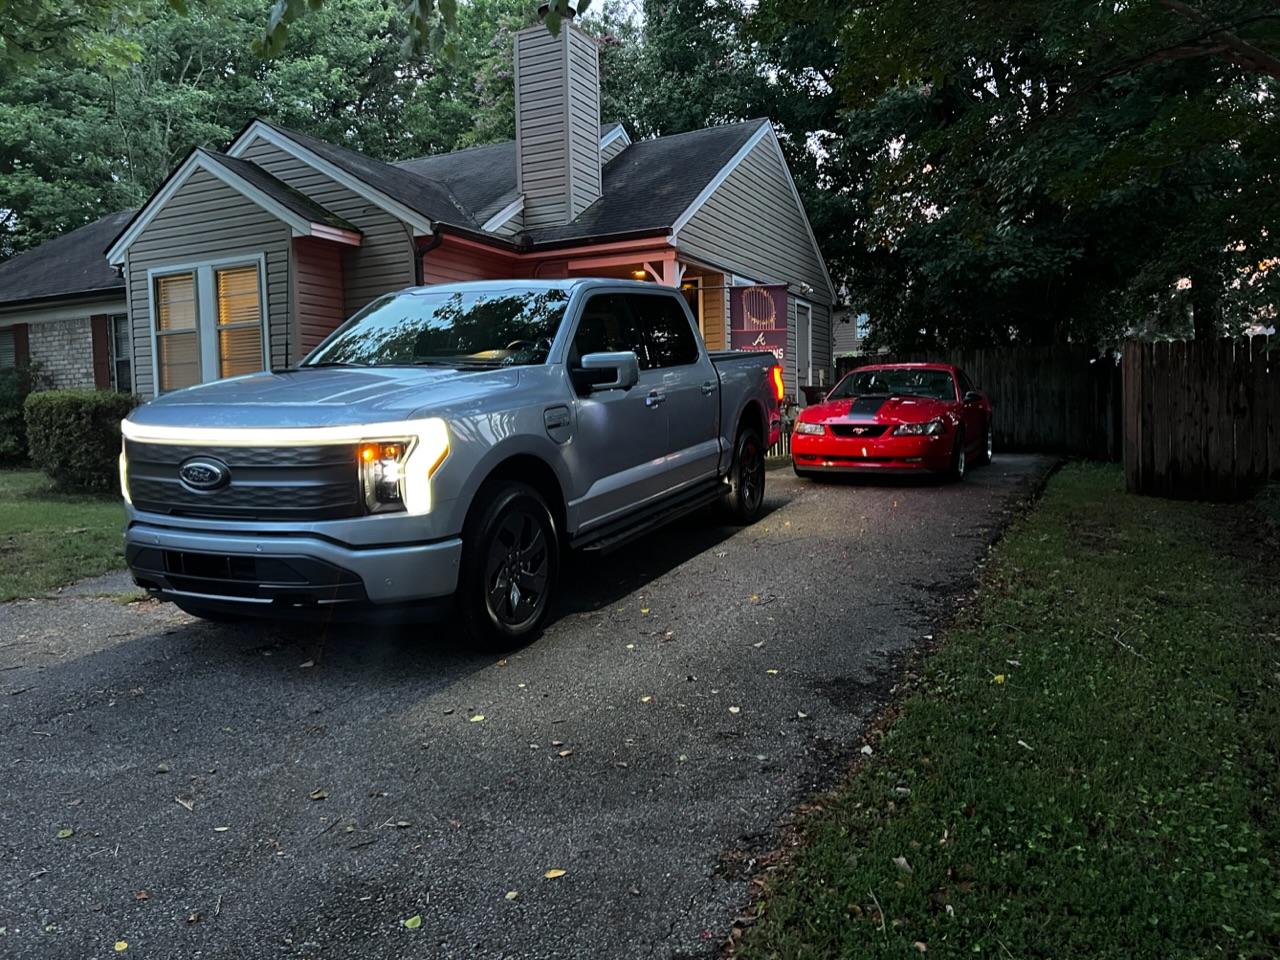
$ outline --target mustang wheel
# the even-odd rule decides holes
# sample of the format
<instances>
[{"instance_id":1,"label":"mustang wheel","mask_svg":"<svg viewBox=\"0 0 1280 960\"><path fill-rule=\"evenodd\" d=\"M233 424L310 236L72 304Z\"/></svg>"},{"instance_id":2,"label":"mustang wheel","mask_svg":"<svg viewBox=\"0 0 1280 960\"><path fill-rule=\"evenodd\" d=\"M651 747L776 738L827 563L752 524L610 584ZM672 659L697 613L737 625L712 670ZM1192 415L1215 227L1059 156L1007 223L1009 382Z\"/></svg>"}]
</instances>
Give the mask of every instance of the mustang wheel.
<instances>
[{"instance_id":1,"label":"mustang wheel","mask_svg":"<svg viewBox=\"0 0 1280 960\"><path fill-rule=\"evenodd\" d=\"M978 456L977 463L982 464L989 464L993 461L994 445L994 433L992 421L988 420L985 431L984 445Z\"/></svg>"},{"instance_id":2,"label":"mustang wheel","mask_svg":"<svg viewBox=\"0 0 1280 960\"><path fill-rule=\"evenodd\" d=\"M725 504L731 520L740 524L751 524L760 514L763 504L766 477L764 447L762 441L752 428L745 428L739 432L735 445L733 459L729 473L730 488Z\"/></svg>"},{"instance_id":3,"label":"mustang wheel","mask_svg":"<svg viewBox=\"0 0 1280 960\"><path fill-rule=\"evenodd\" d=\"M461 617L473 641L480 647L497 650L508 649L533 639L541 629L550 611L559 571L559 541L553 518L542 496L530 486L513 482L497 488L474 521L469 520L464 534L458 598Z\"/></svg>"},{"instance_id":4,"label":"mustang wheel","mask_svg":"<svg viewBox=\"0 0 1280 960\"><path fill-rule=\"evenodd\" d=\"M948 470L948 478L953 481L959 481L964 478L967 465L966 461L965 440L963 432L957 432L950 466Z\"/></svg>"}]
</instances>

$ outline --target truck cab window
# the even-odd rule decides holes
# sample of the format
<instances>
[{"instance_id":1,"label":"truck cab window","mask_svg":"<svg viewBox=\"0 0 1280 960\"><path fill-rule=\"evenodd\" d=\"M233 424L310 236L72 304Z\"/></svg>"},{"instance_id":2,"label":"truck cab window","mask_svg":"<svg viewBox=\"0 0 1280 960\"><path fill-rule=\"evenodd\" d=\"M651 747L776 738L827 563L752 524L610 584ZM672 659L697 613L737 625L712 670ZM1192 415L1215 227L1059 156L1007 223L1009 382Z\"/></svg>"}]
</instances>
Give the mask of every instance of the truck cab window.
<instances>
[{"instance_id":1,"label":"truck cab window","mask_svg":"<svg viewBox=\"0 0 1280 960\"><path fill-rule=\"evenodd\" d=\"M645 340L623 295L592 295L585 304L574 338L569 357L570 367L577 367L582 356L592 353L605 352L632 351L636 353L640 368L645 370L649 365Z\"/></svg>"},{"instance_id":2,"label":"truck cab window","mask_svg":"<svg viewBox=\"0 0 1280 960\"><path fill-rule=\"evenodd\" d=\"M644 331L649 344L650 364L641 363L641 369L672 367L696 363L698 359L698 347L689 320L679 302L671 296L634 294L627 297L637 317L640 329Z\"/></svg>"}]
</instances>

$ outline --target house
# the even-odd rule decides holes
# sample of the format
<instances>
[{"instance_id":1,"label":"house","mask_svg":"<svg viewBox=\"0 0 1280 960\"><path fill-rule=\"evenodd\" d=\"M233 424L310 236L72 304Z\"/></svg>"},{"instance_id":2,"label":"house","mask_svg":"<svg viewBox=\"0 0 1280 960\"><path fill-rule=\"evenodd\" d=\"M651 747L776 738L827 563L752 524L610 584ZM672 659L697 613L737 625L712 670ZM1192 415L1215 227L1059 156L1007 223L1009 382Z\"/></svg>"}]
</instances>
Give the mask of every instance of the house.
<instances>
[{"instance_id":1,"label":"house","mask_svg":"<svg viewBox=\"0 0 1280 960\"><path fill-rule=\"evenodd\" d=\"M0 371L30 362L39 368L42 380L51 387L93 387L132 391L131 363L132 351L123 277L102 257L102 249L132 217L135 211L124 211L106 217L0 263Z\"/></svg>"},{"instance_id":2,"label":"house","mask_svg":"<svg viewBox=\"0 0 1280 960\"><path fill-rule=\"evenodd\" d=\"M148 396L221 377L296 364L339 323L380 295L416 284L488 278L614 276L677 286L683 291L712 350L742 343L729 326L745 299L732 288L764 287L774 305L749 331L767 327L775 353L784 351L787 388L830 380L833 288L771 123L758 119L633 143L620 123L600 125L598 51L594 40L571 23L554 38L541 25L519 32L515 38L516 140L389 164L258 119L249 123L222 152L196 148L104 245L107 261L124 279L134 390Z\"/></svg>"}]
</instances>

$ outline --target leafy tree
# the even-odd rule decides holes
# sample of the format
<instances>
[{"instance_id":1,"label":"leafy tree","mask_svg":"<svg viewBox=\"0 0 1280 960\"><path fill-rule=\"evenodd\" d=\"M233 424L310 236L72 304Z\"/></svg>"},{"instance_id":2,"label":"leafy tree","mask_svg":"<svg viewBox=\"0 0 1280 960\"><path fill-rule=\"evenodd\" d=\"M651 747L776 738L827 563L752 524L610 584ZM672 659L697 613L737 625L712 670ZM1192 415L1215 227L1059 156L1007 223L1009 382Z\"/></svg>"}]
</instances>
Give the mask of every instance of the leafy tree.
<instances>
[{"instance_id":1,"label":"leafy tree","mask_svg":"<svg viewBox=\"0 0 1280 960\"><path fill-rule=\"evenodd\" d=\"M829 58L817 50L816 67L836 67L830 79L841 108L823 171L852 214L843 237L828 234L846 271L852 305L871 314L877 339L898 347L997 342L1097 341L1124 332L1187 327L1189 311L1202 336L1273 313L1278 270L1264 268L1277 257L1277 76L1280 17L1246 0L1204 0L1194 6L1177 0L1101 6L1081 0L1028 0L1022 3L892 0L835 7L826 0L764 1L761 22L772 19L775 40L794 22L837 22L836 48Z\"/></svg>"}]
</instances>

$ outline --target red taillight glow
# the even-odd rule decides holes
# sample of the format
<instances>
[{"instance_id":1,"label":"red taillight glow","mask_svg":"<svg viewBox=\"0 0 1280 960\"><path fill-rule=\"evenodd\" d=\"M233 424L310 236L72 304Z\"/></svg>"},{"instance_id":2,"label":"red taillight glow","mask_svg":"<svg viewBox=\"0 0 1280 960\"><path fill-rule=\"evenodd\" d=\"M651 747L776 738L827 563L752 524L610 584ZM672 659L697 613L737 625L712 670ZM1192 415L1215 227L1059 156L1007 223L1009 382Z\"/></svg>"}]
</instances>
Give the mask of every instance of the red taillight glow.
<instances>
[{"instance_id":1,"label":"red taillight glow","mask_svg":"<svg viewBox=\"0 0 1280 960\"><path fill-rule=\"evenodd\" d=\"M785 390L782 368L778 365L773 365L771 372L772 379L777 400L780 401L784 398Z\"/></svg>"}]
</instances>

